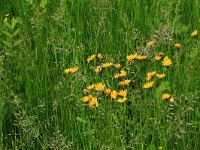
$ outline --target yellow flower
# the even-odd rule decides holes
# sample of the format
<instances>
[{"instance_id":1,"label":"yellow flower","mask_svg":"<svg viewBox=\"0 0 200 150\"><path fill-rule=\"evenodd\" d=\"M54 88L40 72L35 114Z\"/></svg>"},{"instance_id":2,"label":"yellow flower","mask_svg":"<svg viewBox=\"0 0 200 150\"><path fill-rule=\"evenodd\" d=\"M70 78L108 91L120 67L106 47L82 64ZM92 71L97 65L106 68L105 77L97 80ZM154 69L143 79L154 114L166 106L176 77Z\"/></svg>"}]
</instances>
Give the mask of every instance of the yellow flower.
<instances>
[{"instance_id":1,"label":"yellow flower","mask_svg":"<svg viewBox=\"0 0 200 150\"><path fill-rule=\"evenodd\" d=\"M137 53L133 55L134 54L132 54L126 57L128 62L130 62L137 58L138 57Z\"/></svg>"},{"instance_id":2,"label":"yellow flower","mask_svg":"<svg viewBox=\"0 0 200 150\"><path fill-rule=\"evenodd\" d=\"M147 73L146 79L148 80L148 81L152 79L152 78L156 73L156 71L152 72Z\"/></svg>"},{"instance_id":3,"label":"yellow flower","mask_svg":"<svg viewBox=\"0 0 200 150\"><path fill-rule=\"evenodd\" d=\"M98 91L102 91L102 93L105 89L104 90L104 85L102 83L98 83L95 85L95 89Z\"/></svg>"},{"instance_id":4,"label":"yellow flower","mask_svg":"<svg viewBox=\"0 0 200 150\"><path fill-rule=\"evenodd\" d=\"M118 73L113 76L115 78L119 78L120 76L120 74Z\"/></svg>"},{"instance_id":5,"label":"yellow flower","mask_svg":"<svg viewBox=\"0 0 200 150\"><path fill-rule=\"evenodd\" d=\"M105 68L111 67L113 64L112 62L108 62L110 63L106 63L102 64L102 67Z\"/></svg>"},{"instance_id":6,"label":"yellow flower","mask_svg":"<svg viewBox=\"0 0 200 150\"><path fill-rule=\"evenodd\" d=\"M143 88L144 88L148 89L153 87L154 83L154 81L149 81L151 82L146 82L148 83L144 84Z\"/></svg>"},{"instance_id":7,"label":"yellow flower","mask_svg":"<svg viewBox=\"0 0 200 150\"><path fill-rule=\"evenodd\" d=\"M8 18L4 18L3 22L4 20L4 22L8 22Z\"/></svg>"},{"instance_id":8,"label":"yellow flower","mask_svg":"<svg viewBox=\"0 0 200 150\"><path fill-rule=\"evenodd\" d=\"M122 70L120 72L120 77L125 77L126 75L126 71Z\"/></svg>"},{"instance_id":9,"label":"yellow flower","mask_svg":"<svg viewBox=\"0 0 200 150\"><path fill-rule=\"evenodd\" d=\"M165 100L169 99L171 95L166 93L162 95L162 99Z\"/></svg>"},{"instance_id":10,"label":"yellow flower","mask_svg":"<svg viewBox=\"0 0 200 150\"><path fill-rule=\"evenodd\" d=\"M92 96L90 95L91 96L86 96L83 98L83 102L87 102L90 101Z\"/></svg>"},{"instance_id":11,"label":"yellow flower","mask_svg":"<svg viewBox=\"0 0 200 150\"><path fill-rule=\"evenodd\" d=\"M169 101L173 103L174 102L175 102L173 97L171 97Z\"/></svg>"},{"instance_id":12,"label":"yellow flower","mask_svg":"<svg viewBox=\"0 0 200 150\"><path fill-rule=\"evenodd\" d=\"M138 55L137 58L139 60L143 60L147 58L147 56Z\"/></svg>"},{"instance_id":13,"label":"yellow flower","mask_svg":"<svg viewBox=\"0 0 200 150\"><path fill-rule=\"evenodd\" d=\"M161 56L155 56L154 60L155 59L157 61L159 61L161 58Z\"/></svg>"},{"instance_id":14,"label":"yellow flower","mask_svg":"<svg viewBox=\"0 0 200 150\"><path fill-rule=\"evenodd\" d=\"M76 68L69 68L64 70L64 73L68 74L72 73L76 73L78 71L78 67L74 67Z\"/></svg>"},{"instance_id":15,"label":"yellow flower","mask_svg":"<svg viewBox=\"0 0 200 150\"><path fill-rule=\"evenodd\" d=\"M119 69L121 68L121 64L115 64L115 66L118 70Z\"/></svg>"},{"instance_id":16,"label":"yellow flower","mask_svg":"<svg viewBox=\"0 0 200 150\"><path fill-rule=\"evenodd\" d=\"M181 46L181 44L177 43L176 42L175 46L178 50Z\"/></svg>"},{"instance_id":17,"label":"yellow flower","mask_svg":"<svg viewBox=\"0 0 200 150\"><path fill-rule=\"evenodd\" d=\"M95 86L95 84L93 84L87 87L88 90L92 90Z\"/></svg>"},{"instance_id":18,"label":"yellow flower","mask_svg":"<svg viewBox=\"0 0 200 150\"><path fill-rule=\"evenodd\" d=\"M162 65L167 67L172 65L172 61L170 60L168 56L165 56L165 57L162 62Z\"/></svg>"},{"instance_id":19,"label":"yellow flower","mask_svg":"<svg viewBox=\"0 0 200 150\"><path fill-rule=\"evenodd\" d=\"M101 53L100 53L97 55L98 59L102 59L103 57Z\"/></svg>"},{"instance_id":20,"label":"yellow flower","mask_svg":"<svg viewBox=\"0 0 200 150\"><path fill-rule=\"evenodd\" d=\"M120 97L117 101L121 103L123 103L128 99L125 97L121 98Z\"/></svg>"},{"instance_id":21,"label":"yellow flower","mask_svg":"<svg viewBox=\"0 0 200 150\"><path fill-rule=\"evenodd\" d=\"M111 88L110 90L109 88L105 90L105 92L108 96L111 92Z\"/></svg>"},{"instance_id":22,"label":"yellow flower","mask_svg":"<svg viewBox=\"0 0 200 150\"><path fill-rule=\"evenodd\" d=\"M154 41L150 41L148 42L147 43L147 47L151 47L154 46L155 42Z\"/></svg>"},{"instance_id":23,"label":"yellow flower","mask_svg":"<svg viewBox=\"0 0 200 150\"><path fill-rule=\"evenodd\" d=\"M116 99L118 93L116 92L118 91L113 90L110 95L111 97L111 99Z\"/></svg>"},{"instance_id":24,"label":"yellow flower","mask_svg":"<svg viewBox=\"0 0 200 150\"><path fill-rule=\"evenodd\" d=\"M128 84L132 81L130 80L125 80L118 83L120 84L117 84L121 86L130 85Z\"/></svg>"},{"instance_id":25,"label":"yellow flower","mask_svg":"<svg viewBox=\"0 0 200 150\"><path fill-rule=\"evenodd\" d=\"M98 107L98 103L97 98L94 98L94 96L90 102L89 101L89 106L90 108L97 107Z\"/></svg>"},{"instance_id":26,"label":"yellow flower","mask_svg":"<svg viewBox=\"0 0 200 150\"><path fill-rule=\"evenodd\" d=\"M93 55L91 55L91 56L87 58L87 61L88 63L94 60L96 56L95 54Z\"/></svg>"},{"instance_id":27,"label":"yellow flower","mask_svg":"<svg viewBox=\"0 0 200 150\"><path fill-rule=\"evenodd\" d=\"M101 66L98 66L95 70L96 73L99 74L101 72L102 68Z\"/></svg>"},{"instance_id":28,"label":"yellow flower","mask_svg":"<svg viewBox=\"0 0 200 150\"><path fill-rule=\"evenodd\" d=\"M11 14L8 13L4 15L6 16L4 17L7 17Z\"/></svg>"},{"instance_id":29,"label":"yellow flower","mask_svg":"<svg viewBox=\"0 0 200 150\"><path fill-rule=\"evenodd\" d=\"M191 36L196 37L198 36L198 34L197 30L196 30L192 32Z\"/></svg>"},{"instance_id":30,"label":"yellow flower","mask_svg":"<svg viewBox=\"0 0 200 150\"><path fill-rule=\"evenodd\" d=\"M156 76L160 79L164 78L166 75L164 74L156 74Z\"/></svg>"},{"instance_id":31,"label":"yellow flower","mask_svg":"<svg viewBox=\"0 0 200 150\"><path fill-rule=\"evenodd\" d=\"M118 93L119 96L126 97L127 93L127 90L120 90Z\"/></svg>"}]
</instances>

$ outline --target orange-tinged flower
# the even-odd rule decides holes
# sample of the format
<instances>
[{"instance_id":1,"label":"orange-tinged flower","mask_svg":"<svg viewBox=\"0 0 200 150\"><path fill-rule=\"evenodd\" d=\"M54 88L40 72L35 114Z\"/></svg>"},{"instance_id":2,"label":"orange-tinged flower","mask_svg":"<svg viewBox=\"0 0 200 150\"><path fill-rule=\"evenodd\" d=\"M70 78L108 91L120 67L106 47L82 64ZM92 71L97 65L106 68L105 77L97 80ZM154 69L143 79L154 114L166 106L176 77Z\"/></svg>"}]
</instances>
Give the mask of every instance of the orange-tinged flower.
<instances>
[{"instance_id":1,"label":"orange-tinged flower","mask_svg":"<svg viewBox=\"0 0 200 150\"><path fill-rule=\"evenodd\" d=\"M172 61L170 60L168 56L165 56L165 57L162 62L162 65L168 67L172 65Z\"/></svg>"},{"instance_id":2,"label":"orange-tinged flower","mask_svg":"<svg viewBox=\"0 0 200 150\"><path fill-rule=\"evenodd\" d=\"M155 56L154 60L155 59L157 61L159 61L161 58L161 56Z\"/></svg>"},{"instance_id":3,"label":"orange-tinged flower","mask_svg":"<svg viewBox=\"0 0 200 150\"><path fill-rule=\"evenodd\" d=\"M148 43L147 41L147 46L150 47L154 46L155 42L153 41L149 41Z\"/></svg>"},{"instance_id":4,"label":"orange-tinged flower","mask_svg":"<svg viewBox=\"0 0 200 150\"><path fill-rule=\"evenodd\" d=\"M94 60L96 56L95 54L93 55L91 55L91 56L87 58L87 61L88 63Z\"/></svg>"},{"instance_id":5,"label":"orange-tinged flower","mask_svg":"<svg viewBox=\"0 0 200 150\"><path fill-rule=\"evenodd\" d=\"M89 107L91 108L98 107L98 103L97 98L95 98L93 97L91 101L89 103Z\"/></svg>"},{"instance_id":6,"label":"orange-tinged flower","mask_svg":"<svg viewBox=\"0 0 200 150\"><path fill-rule=\"evenodd\" d=\"M97 68L95 70L96 73L99 74L101 72L102 68L101 66L97 66Z\"/></svg>"},{"instance_id":7,"label":"orange-tinged flower","mask_svg":"<svg viewBox=\"0 0 200 150\"><path fill-rule=\"evenodd\" d=\"M98 83L95 85L95 89L98 91L102 91L102 93L105 89L103 88L105 87L102 83Z\"/></svg>"},{"instance_id":8,"label":"orange-tinged flower","mask_svg":"<svg viewBox=\"0 0 200 150\"><path fill-rule=\"evenodd\" d=\"M71 69L70 68L65 70L64 69L64 73L68 74L71 73Z\"/></svg>"},{"instance_id":9,"label":"orange-tinged flower","mask_svg":"<svg viewBox=\"0 0 200 150\"><path fill-rule=\"evenodd\" d=\"M111 88L110 90L109 88L105 90L105 92L108 96L111 92Z\"/></svg>"},{"instance_id":10,"label":"orange-tinged flower","mask_svg":"<svg viewBox=\"0 0 200 150\"><path fill-rule=\"evenodd\" d=\"M126 75L126 71L122 70L120 72L120 77L125 77Z\"/></svg>"},{"instance_id":11,"label":"orange-tinged flower","mask_svg":"<svg viewBox=\"0 0 200 150\"><path fill-rule=\"evenodd\" d=\"M156 71L151 72L147 73L147 74L146 78L148 81L152 79L152 78L156 73Z\"/></svg>"},{"instance_id":12,"label":"orange-tinged flower","mask_svg":"<svg viewBox=\"0 0 200 150\"><path fill-rule=\"evenodd\" d=\"M158 52L160 53L157 55L162 56L164 55L163 52Z\"/></svg>"},{"instance_id":13,"label":"orange-tinged flower","mask_svg":"<svg viewBox=\"0 0 200 150\"><path fill-rule=\"evenodd\" d=\"M118 70L119 69L121 68L121 64L115 64L115 66Z\"/></svg>"},{"instance_id":14,"label":"orange-tinged flower","mask_svg":"<svg viewBox=\"0 0 200 150\"><path fill-rule=\"evenodd\" d=\"M111 99L116 99L117 97L117 93L118 95L117 91L113 90L110 95L111 97Z\"/></svg>"},{"instance_id":15,"label":"orange-tinged flower","mask_svg":"<svg viewBox=\"0 0 200 150\"><path fill-rule=\"evenodd\" d=\"M198 36L198 34L197 30L196 30L192 32L191 36L196 37Z\"/></svg>"},{"instance_id":16,"label":"orange-tinged flower","mask_svg":"<svg viewBox=\"0 0 200 150\"><path fill-rule=\"evenodd\" d=\"M156 76L160 79L164 78L166 75L164 74L156 74Z\"/></svg>"},{"instance_id":17,"label":"orange-tinged flower","mask_svg":"<svg viewBox=\"0 0 200 150\"><path fill-rule=\"evenodd\" d=\"M165 100L169 99L171 95L167 93L165 93L162 95L162 99Z\"/></svg>"},{"instance_id":18,"label":"orange-tinged flower","mask_svg":"<svg viewBox=\"0 0 200 150\"><path fill-rule=\"evenodd\" d=\"M120 76L120 74L118 73L113 76L115 78L119 78Z\"/></svg>"},{"instance_id":19,"label":"orange-tinged flower","mask_svg":"<svg viewBox=\"0 0 200 150\"><path fill-rule=\"evenodd\" d=\"M137 53L133 55L134 54L132 54L126 57L128 62L130 62L137 58L138 54Z\"/></svg>"},{"instance_id":20,"label":"orange-tinged flower","mask_svg":"<svg viewBox=\"0 0 200 150\"><path fill-rule=\"evenodd\" d=\"M130 85L128 84L132 81L130 80L125 80L118 83L120 84L117 84L121 86Z\"/></svg>"},{"instance_id":21,"label":"orange-tinged flower","mask_svg":"<svg viewBox=\"0 0 200 150\"><path fill-rule=\"evenodd\" d=\"M117 101L121 103L123 103L128 99L125 97L121 98L120 97Z\"/></svg>"},{"instance_id":22,"label":"orange-tinged flower","mask_svg":"<svg viewBox=\"0 0 200 150\"><path fill-rule=\"evenodd\" d=\"M95 84L93 84L87 87L88 90L92 90L95 86Z\"/></svg>"},{"instance_id":23,"label":"orange-tinged flower","mask_svg":"<svg viewBox=\"0 0 200 150\"><path fill-rule=\"evenodd\" d=\"M176 42L175 46L178 50L181 46L181 44L177 43Z\"/></svg>"},{"instance_id":24,"label":"orange-tinged flower","mask_svg":"<svg viewBox=\"0 0 200 150\"><path fill-rule=\"evenodd\" d=\"M149 81L151 82L146 82L148 83L144 84L143 88L148 89L153 87L154 83L154 81Z\"/></svg>"},{"instance_id":25,"label":"orange-tinged flower","mask_svg":"<svg viewBox=\"0 0 200 150\"><path fill-rule=\"evenodd\" d=\"M105 68L111 67L113 64L112 62L108 62L110 63L106 63L102 64L102 67Z\"/></svg>"},{"instance_id":26,"label":"orange-tinged flower","mask_svg":"<svg viewBox=\"0 0 200 150\"><path fill-rule=\"evenodd\" d=\"M103 57L101 53L100 53L97 55L98 59L102 59Z\"/></svg>"},{"instance_id":27,"label":"orange-tinged flower","mask_svg":"<svg viewBox=\"0 0 200 150\"><path fill-rule=\"evenodd\" d=\"M120 90L118 93L119 96L126 97L127 95L127 90Z\"/></svg>"}]
</instances>

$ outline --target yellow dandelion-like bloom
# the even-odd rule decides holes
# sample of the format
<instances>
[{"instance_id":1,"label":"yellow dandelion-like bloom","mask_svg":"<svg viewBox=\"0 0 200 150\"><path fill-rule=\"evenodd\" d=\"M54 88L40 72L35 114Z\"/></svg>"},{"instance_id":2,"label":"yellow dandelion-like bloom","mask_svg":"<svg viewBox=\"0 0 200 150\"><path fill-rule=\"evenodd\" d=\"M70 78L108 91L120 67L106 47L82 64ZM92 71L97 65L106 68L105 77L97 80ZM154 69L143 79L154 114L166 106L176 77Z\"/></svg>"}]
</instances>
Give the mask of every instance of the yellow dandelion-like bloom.
<instances>
[{"instance_id":1,"label":"yellow dandelion-like bloom","mask_svg":"<svg viewBox=\"0 0 200 150\"><path fill-rule=\"evenodd\" d=\"M121 64L115 64L115 66L118 70L119 69L121 68Z\"/></svg>"},{"instance_id":2,"label":"yellow dandelion-like bloom","mask_svg":"<svg viewBox=\"0 0 200 150\"><path fill-rule=\"evenodd\" d=\"M118 83L120 84L117 84L121 86L130 85L128 84L132 81L130 80L125 80Z\"/></svg>"},{"instance_id":3,"label":"yellow dandelion-like bloom","mask_svg":"<svg viewBox=\"0 0 200 150\"><path fill-rule=\"evenodd\" d=\"M147 58L147 56L138 55L137 58L139 60L143 60Z\"/></svg>"},{"instance_id":4,"label":"yellow dandelion-like bloom","mask_svg":"<svg viewBox=\"0 0 200 150\"><path fill-rule=\"evenodd\" d=\"M97 66L97 68L95 70L96 74L99 74L101 72L102 68L101 66Z\"/></svg>"},{"instance_id":5,"label":"yellow dandelion-like bloom","mask_svg":"<svg viewBox=\"0 0 200 150\"><path fill-rule=\"evenodd\" d=\"M132 54L126 57L128 62L130 62L134 60L135 59L137 59L138 55L137 53L133 55L134 54Z\"/></svg>"},{"instance_id":6,"label":"yellow dandelion-like bloom","mask_svg":"<svg viewBox=\"0 0 200 150\"><path fill-rule=\"evenodd\" d=\"M126 71L122 70L120 72L120 77L125 77L126 75Z\"/></svg>"},{"instance_id":7,"label":"yellow dandelion-like bloom","mask_svg":"<svg viewBox=\"0 0 200 150\"><path fill-rule=\"evenodd\" d=\"M78 67L74 67L76 68L69 68L64 70L64 73L68 74L73 73L79 72L78 71Z\"/></svg>"},{"instance_id":8,"label":"yellow dandelion-like bloom","mask_svg":"<svg viewBox=\"0 0 200 150\"><path fill-rule=\"evenodd\" d=\"M168 67L172 65L172 61L170 60L168 56L165 56L165 57L162 62L162 65Z\"/></svg>"},{"instance_id":9,"label":"yellow dandelion-like bloom","mask_svg":"<svg viewBox=\"0 0 200 150\"><path fill-rule=\"evenodd\" d=\"M147 43L147 47L151 47L155 45L155 42L154 41L150 41L148 42Z\"/></svg>"},{"instance_id":10,"label":"yellow dandelion-like bloom","mask_svg":"<svg viewBox=\"0 0 200 150\"><path fill-rule=\"evenodd\" d=\"M169 99L171 95L167 93L166 93L162 95L162 99L165 100Z\"/></svg>"},{"instance_id":11,"label":"yellow dandelion-like bloom","mask_svg":"<svg viewBox=\"0 0 200 150\"><path fill-rule=\"evenodd\" d=\"M148 83L144 84L143 88L148 89L153 87L154 83L154 81L149 81L151 82L146 82Z\"/></svg>"},{"instance_id":12,"label":"yellow dandelion-like bloom","mask_svg":"<svg viewBox=\"0 0 200 150\"><path fill-rule=\"evenodd\" d=\"M157 61L159 61L161 58L161 56L155 56L154 60L155 59Z\"/></svg>"},{"instance_id":13,"label":"yellow dandelion-like bloom","mask_svg":"<svg viewBox=\"0 0 200 150\"><path fill-rule=\"evenodd\" d=\"M176 42L175 46L178 50L181 46L181 44L177 43Z\"/></svg>"},{"instance_id":14,"label":"yellow dandelion-like bloom","mask_svg":"<svg viewBox=\"0 0 200 150\"><path fill-rule=\"evenodd\" d=\"M107 63L102 64L103 69L104 68L108 68L112 66L114 64L111 62Z\"/></svg>"},{"instance_id":15,"label":"yellow dandelion-like bloom","mask_svg":"<svg viewBox=\"0 0 200 150\"><path fill-rule=\"evenodd\" d=\"M102 83L98 83L95 85L95 89L98 91L102 91L102 93L105 89L103 88L105 87Z\"/></svg>"},{"instance_id":16,"label":"yellow dandelion-like bloom","mask_svg":"<svg viewBox=\"0 0 200 150\"><path fill-rule=\"evenodd\" d=\"M108 96L111 92L111 88L110 90L109 88L105 90L105 92Z\"/></svg>"},{"instance_id":17,"label":"yellow dandelion-like bloom","mask_svg":"<svg viewBox=\"0 0 200 150\"><path fill-rule=\"evenodd\" d=\"M111 99L116 99L118 94L116 90L113 90L110 94Z\"/></svg>"},{"instance_id":18,"label":"yellow dandelion-like bloom","mask_svg":"<svg viewBox=\"0 0 200 150\"><path fill-rule=\"evenodd\" d=\"M87 58L87 61L88 63L94 60L96 56L95 54L93 55L91 55L91 56Z\"/></svg>"},{"instance_id":19,"label":"yellow dandelion-like bloom","mask_svg":"<svg viewBox=\"0 0 200 150\"><path fill-rule=\"evenodd\" d=\"M89 107L91 108L98 107L98 103L97 98L95 98L93 97L91 101L89 103Z\"/></svg>"},{"instance_id":20,"label":"yellow dandelion-like bloom","mask_svg":"<svg viewBox=\"0 0 200 150\"><path fill-rule=\"evenodd\" d=\"M103 57L101 53L100 53L97 55L98 59L102 59Z\"/></svg>"},{"instance_id":21,"label":"yellow dandelion-like bloom","mask_svg":"<svg viewBox=\"0 0 200 150\"><path fill-rule=\"evenodd\" d=\"M127 95L127 90L120 90L118 93L119 96L126 97Z\"/></svg>"},{"instance_id":22,"label":"yellow dandelion-like bloom","mask_svg":"<svg viewBox=\"0 0 200 150\"><path fill-rule=\"evenodd\" d=\"M86 96L83 98L83 102L87 102L91 100L91 96Z\"/></svg>"},{"instance_id":23,"label":"yellow dandelion-like bloom","mask_svg":"<svg viewBox=\"0 0 200 150\"><path fill-rule=\"evenodd\" d=\"M148 81L152 79L152 78L156 73L156 71L151 72L147 73L147 74L146 78Z\"/></svg>"},{"instance_id":24,"label":"yellow dandelion-like bloom","mask_svg":"<svg viewBox=\"0 0 200 150\"><path fill-rule=\"evenodd\" d=\"M92 90L95 86L95 84L93 84L87 87L88 90Z\"/></svg>"},{"instance_id":25,"label":"yellow dandelion-like bloom","mask_svg":"<svg viewBox=\"0 0 200 150\"><path fill-rule=\"evenodd\" d=\"M162 79L167 75L163 74L156 74L156 76L160 79Z\"/></svg>"},{"instance_id":26,"label":"yellow dandelion-like bloom","mask_svg":"<svg viewBox=\"0 0 200 150\"><path fill-rule=\"evenodd\" d=\"M120 103L123 103L128 99L125 97L121 98L120 97L117 101Z\"/></svg>"},{"instance_id":27,"label":"yellow dandelion-like bloom","mask_svg":"<svg viewBox=\"0 0 200 150\"><path fill-rule=\"evenodd\" d=\"M191 36L196 37L198 36L198 34L197 30L196 30L192 32Z\"/></svg>"},{"instance_id":28,"label":"yellow dandelion-like bloom","mask_svg":"<svg viewBox=\"0 0 200 150\"><path fill-rule=\"evenodd\" d=\"M120 76L120 74L118 73L113 76L115 78L119 78Z\"/></svg>"}]
</instances>

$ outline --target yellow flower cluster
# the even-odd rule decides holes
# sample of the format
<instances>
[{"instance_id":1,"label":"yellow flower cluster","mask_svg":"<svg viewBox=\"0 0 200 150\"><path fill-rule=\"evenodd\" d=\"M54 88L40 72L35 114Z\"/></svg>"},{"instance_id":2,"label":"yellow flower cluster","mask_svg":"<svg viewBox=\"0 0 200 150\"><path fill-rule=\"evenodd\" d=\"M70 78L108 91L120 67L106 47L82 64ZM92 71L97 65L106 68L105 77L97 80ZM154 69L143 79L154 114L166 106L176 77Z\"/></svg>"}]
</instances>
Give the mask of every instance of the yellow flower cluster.
<instances>
[{"instance_id":1,"label":"yellow flower cluster","mask_svg":"<svg viewBox=\"0 0 200 150\"><path fill-rule=\"evenodd\" d=\"M170 60L168 56L165 56L165 57L162 62L162 65L166 67L168 67L172 65L172 61Z\"/></svg>"},{"instance_id":2,"label":"yellow flower cluster","mask_svg":"<svg viewBox=\"0 0 200 150\"><path fill-rule=\"evenodd\" d=\"M134 60L143 60L147 58L147 56L143 56L136 53L137 54L132 54L126 57L128 62L132 62Z\"/></svg>"}]
</instances>

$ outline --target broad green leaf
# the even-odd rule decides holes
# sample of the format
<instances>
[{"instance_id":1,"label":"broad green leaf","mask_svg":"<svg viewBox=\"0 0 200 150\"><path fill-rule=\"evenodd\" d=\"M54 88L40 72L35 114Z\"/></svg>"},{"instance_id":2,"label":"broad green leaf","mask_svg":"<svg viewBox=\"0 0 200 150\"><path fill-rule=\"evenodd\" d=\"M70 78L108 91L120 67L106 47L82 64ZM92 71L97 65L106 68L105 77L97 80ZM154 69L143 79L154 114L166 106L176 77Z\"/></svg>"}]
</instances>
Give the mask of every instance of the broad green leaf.
<instances>
[{"instance_id":1,"label":"broad green leaf","mask_svg":"<svg viewBox=\"0 0 200 150\"><path fill-rule=\"evenodd\" d=\"M14 16L11 21L11 29L13 30L18 22L18 21L17 17L15 20Z\"/></svg>"},{"instance_id":2,"label":"broad green leaf","mask_svg":"<svg viewBox=\"0 0 200 150\"><path fill-rule=\"evenodd\" d=\"M9 27L7 28L11 29L11 25L7 22L4 21L4 26Z\"/></svg>"},{"instance_id":3,"label":"broad green leaf","mask_svg":"<svg viewBox=\"0 0 200 150\"><path fill-rule=\"evenodd\" d=\"M13 38L19 34L20 32L20 28L19 28L15 30L12 36L13 36Z\"/></svg>"},{"instance_id":4,"label":"broad green leaf","mask_svg":"<svg viewBox=\"0 0 200 150\"><path fill-rule=\"evenodd\" d=\"M12 34L10 34L10 33L6 31L2 31L2 33L6 35L7 37L12 38Z\"/></svg>"},{"instance_id":5,"label":"broad green leaf","mask_svg":"<svg viewBox=\"0 0 200 150\"><path fill-rule=\"evenodd\" d=\"M22 39L18 39L20 40L15 41L13 45L15 47L19 45L20 45L23 40Z\"/></svg>"},{"instance_id":6,"label":"broad green leaf","mask_svg":"<svg viewBox=\"0 0 200 150\"><path fill-rule=\"evenodd\" d=\"M44 9L46 7L47 1L48 0L41 0L40 5L40 7Z\"/></svg>"}]
</instances>

